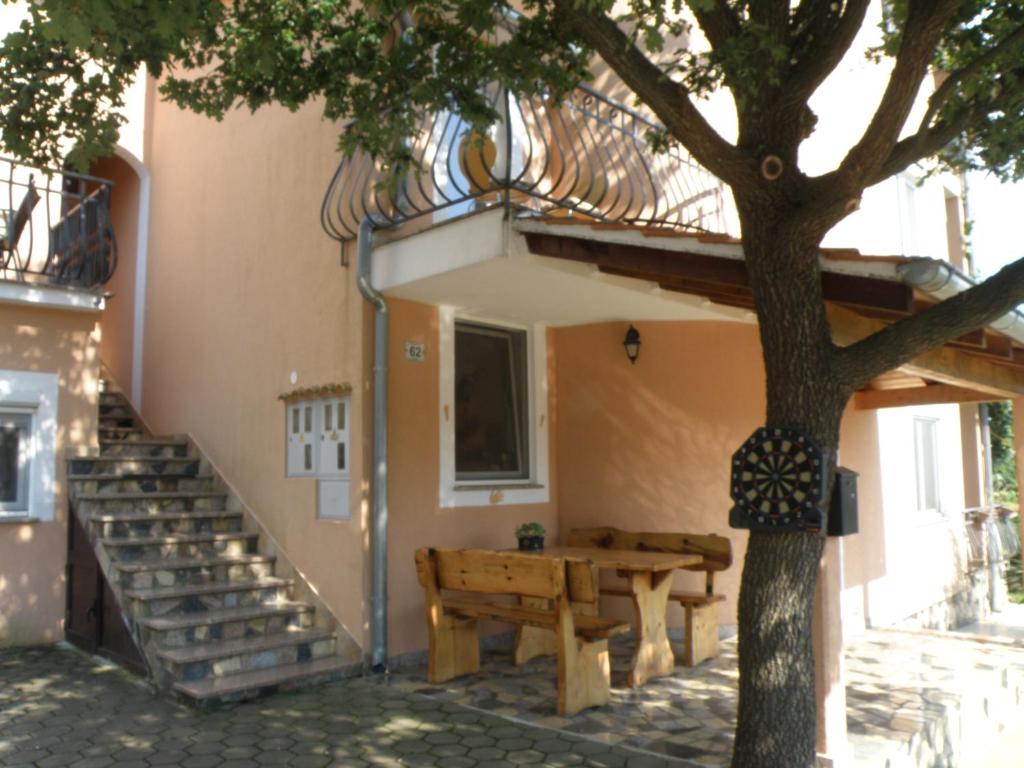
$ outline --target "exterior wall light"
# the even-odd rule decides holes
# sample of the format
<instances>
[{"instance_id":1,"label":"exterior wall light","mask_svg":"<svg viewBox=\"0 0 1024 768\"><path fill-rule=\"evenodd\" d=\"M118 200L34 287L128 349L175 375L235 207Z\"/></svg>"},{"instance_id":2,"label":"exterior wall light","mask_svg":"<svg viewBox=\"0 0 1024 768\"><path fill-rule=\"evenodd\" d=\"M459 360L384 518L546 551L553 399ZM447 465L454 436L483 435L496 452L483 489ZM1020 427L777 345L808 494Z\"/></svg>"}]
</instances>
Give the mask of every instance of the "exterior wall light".
<instances>
[{"instance_id":1,"label":"exterior wall light","mask_svg":"<svg viewBox=\"0 0 1024 768\"><path fill-rule=\"evenodd\" d=\"M623 343L627 356L631 364L635 364L639 354L639 350L641 343L639 331L631 324L625 336Z\"/></svg>"}]
</instances>

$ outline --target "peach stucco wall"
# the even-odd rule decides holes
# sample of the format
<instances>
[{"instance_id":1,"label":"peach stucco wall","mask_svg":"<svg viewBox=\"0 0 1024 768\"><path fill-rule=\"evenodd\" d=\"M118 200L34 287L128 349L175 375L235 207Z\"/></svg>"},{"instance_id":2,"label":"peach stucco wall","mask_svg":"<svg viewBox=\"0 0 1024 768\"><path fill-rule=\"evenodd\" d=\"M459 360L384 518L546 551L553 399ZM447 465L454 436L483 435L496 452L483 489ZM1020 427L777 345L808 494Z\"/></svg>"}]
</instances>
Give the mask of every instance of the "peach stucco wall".
<instances>
[{"instance_id":1,"label":"peach stucco wall","mask_svg":"<svg viewBox=\"0 0 1024 768\"><path fill-rule=\"evenodd\" d=\"M365 414L364 305L356 286L354 268L342 268L338 244L323 233L319 220L320 201L337 163L337 127L322 120L317 105L292 113L278 108L232 113L219 123L160 102L153 106L147 157L152 183L143 380L143 417L157 433L190 433L357 642L365 642L364 502ZM316 519L316 480L285 477L285 410L277 396L294 388L347 382L353 386L351 445L351 520L338 522Z\"/></svg>"},{"instance_id":2,"label":"peach stucco wall","mask_svg":"<svg viewBox=\"0 0 1024 768\"><path fill-rule=\"evenodd\" d=\"M425 649L427 643L423 607L423 591L416 579L413 555L422 546L507 548L515 546L514 529L520 523L533 520L543 523L550 538L557 538L559 527L556 502L557 482L552 484L550 500L547 504L440 508L440 411L437 307L408 301L391 300L391 343L389 389L390 408L389 441L390 474L389 491L389 646L392 654ZM549 399L548 416L555 425L555 369L551 358L553 333L549 331ZM403 348L406 341L425 343L427 352L425 362L406 361ZM550 429L550 477L556 478L555 428Z\"/></svg>"},{"instance_id":3,"label":"peach stucco wall","mask_svg":"<svg viewBox=\"0 0 1024 768\"><path fill-rule=\"evenodd\" d=\"M621 344L629 323L610 323L557 329L554 335L557 364L558 415L557 428L560 526L563 533L574 527L610 525L632 530L656 530L722 534L732 538L735 566L716 576L716 590L728 596L718 610L721 624L734 625L741 567L747 535L728 528L730 454L763 420L765 399L759 341L756 326L722 322L638 322L642 343L639 360L631 366ZM608 599L602 610L628 616L628 601ZM693 589L701 586L698 574L678 574L676 583ZM669 625L682 625L681 608L670 607Z\"/></svg>"},{"instance_id":4,"label":"peach stucco wall","mask_svg":"<svg viewBox=\"0 0 1024 768\"><path fill-rule=\"evenodd\" d=\"M111 192L111 217L118 248L118 264L113 276L103 288L112 295L108 298L101 320L103 331L100 353L102 360L123 391L132 397L133 335L135 302L136 260L138 240L138 213L140 182L134 170L121 158L114 156L96 161L90 169L90 174L111 180L113 184Z\"/></svg>"},{"instance_id":5,"label":"peach stucco wall","mask_svg":"<svg viewBox=\"0 0 1024 768\"><path fill-rule=\"evenodd\" d=\"M63 638L65 587L64 574L67 514L65 458L96 447L97 383L99 376L99 334L96 314L0 305L0 369L57 374L59 387L57 410L57 446L55 470L55 498L52 521L28 523L0 522L0 645L23 645L54 642Z\"/></svg>"}]
</instances>

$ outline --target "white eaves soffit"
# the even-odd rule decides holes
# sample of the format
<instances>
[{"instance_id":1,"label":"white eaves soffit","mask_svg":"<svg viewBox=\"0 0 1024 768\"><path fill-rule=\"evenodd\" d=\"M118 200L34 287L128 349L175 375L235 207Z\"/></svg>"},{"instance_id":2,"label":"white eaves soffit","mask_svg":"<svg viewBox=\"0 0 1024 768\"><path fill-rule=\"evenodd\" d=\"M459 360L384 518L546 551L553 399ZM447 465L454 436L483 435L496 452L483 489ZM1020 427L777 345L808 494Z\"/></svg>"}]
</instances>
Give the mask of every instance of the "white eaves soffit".
<instances>
[{"instance_id":1,"label":"white eaves soffit","mask_svg":"<svg viewBox=\"0 0 1024 768\"><path fill-rule=\"evenodd\" d=\"M596 266L530 254L521 230L525 222L507 219L502 209L494 209L447 223L404 238L381 243L373 250L373 284L388 296L456 308L463 313L522 323L541 323L552 326L574 325L621 320L670 320L755 322L754 313L713 303L702 297L664 290L649 281L604 274Z\"/></svg>"}]
</instances>

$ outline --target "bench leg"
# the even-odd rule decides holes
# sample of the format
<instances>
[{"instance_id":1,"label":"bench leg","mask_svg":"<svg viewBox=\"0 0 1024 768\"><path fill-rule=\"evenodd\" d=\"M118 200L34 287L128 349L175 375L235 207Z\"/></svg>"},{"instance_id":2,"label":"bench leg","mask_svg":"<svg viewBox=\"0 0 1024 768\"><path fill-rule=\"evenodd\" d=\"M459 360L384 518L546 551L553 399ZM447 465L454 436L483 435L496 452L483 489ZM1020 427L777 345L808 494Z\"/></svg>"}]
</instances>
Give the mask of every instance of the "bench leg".
<instances>
[{"instance_id":1,"label":"bench leg","mask_svg":"<svg viewBox=\"0 0 1024 768\"><path fill-rule=\"evenodd\" d=\"M610 698L610 660L607 640L588 642L574 637L572 643L559 655L558 674L558 714L564 716L573 715L587 708L607 704Z\"/></svg>"},{"instance_id":2,"label":"bench leg","mask_svg":"<svg viewBox=\"0 0 1024 768\"><path fill-rule=\"evenodd\" d=\"M480 668L479 636L476 620L443 615L429 633L428 682L437 684L460 676L478 672Z\"/></svg>"},{"instance_id":3,"label":"bench leg","mask_svg":"<svg viewBox=\"0 0 1024 768\"><path fill-rule=\"evenodd\" d=\"M517 630L513 658L515 666L522 665L539 656L556 656L558 652L557 634L551 629L522 625ZM598 615L598 603L572 602L574 613L594 616ZM550 601L546 599L523 596L520 600L523 606L545 609L551 609Z\"/></svg>"},{"instance_id":4,"label":"bench leg","mask_svg":"<svg viewBox=\"0 0 1024 768\"><path fill-rule=\"evenodd\" d=\"M694 666L707 659L718 657L719 647L716 606L713 604L704 606L684 605L686 630L683 664L687 666Z\"/></svg>"}]
</instances>

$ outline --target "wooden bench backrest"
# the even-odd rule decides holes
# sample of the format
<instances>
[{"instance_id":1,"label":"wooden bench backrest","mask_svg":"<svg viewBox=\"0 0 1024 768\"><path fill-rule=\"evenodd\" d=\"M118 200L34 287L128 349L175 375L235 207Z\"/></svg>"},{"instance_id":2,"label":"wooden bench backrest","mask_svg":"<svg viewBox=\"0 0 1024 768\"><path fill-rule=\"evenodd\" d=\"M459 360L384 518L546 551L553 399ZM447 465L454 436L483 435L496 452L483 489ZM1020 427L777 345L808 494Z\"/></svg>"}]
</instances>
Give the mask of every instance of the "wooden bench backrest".
<instances>
[{"instance_id":1,"label":"wooden bench backrest","mask_svg":"<svg viewBox=\"0 0 1024 768\"><path fill-rule=\"evenodd\" d=\"M593 528L572 529L569 535L568 545L576 547L590 547L700 555L704 561L684 568L694 571L718 571L728 569L732 562L731 542L728 538L713 534L705 534L642 532L630 532L612 527L597 527Z\"/></svg>"},{"instance_id":2,"label":"wooden bench backrest","mask_svg":"<svg viewBox=\"0 0 1024 768\"><path fill-rule=\"evenodd\" d=\"M429 593L432 589L444 589L491 594L516 595L550 599L561 598L566 592L565 564L563 559L534 555L467 549L463 550L421 549L416 552L417 571L420 582Z\"/></svg>"}]
</instances>

